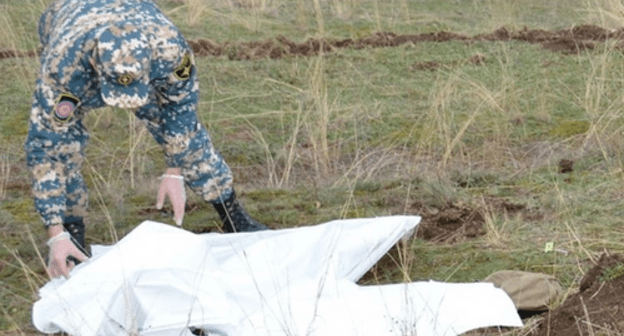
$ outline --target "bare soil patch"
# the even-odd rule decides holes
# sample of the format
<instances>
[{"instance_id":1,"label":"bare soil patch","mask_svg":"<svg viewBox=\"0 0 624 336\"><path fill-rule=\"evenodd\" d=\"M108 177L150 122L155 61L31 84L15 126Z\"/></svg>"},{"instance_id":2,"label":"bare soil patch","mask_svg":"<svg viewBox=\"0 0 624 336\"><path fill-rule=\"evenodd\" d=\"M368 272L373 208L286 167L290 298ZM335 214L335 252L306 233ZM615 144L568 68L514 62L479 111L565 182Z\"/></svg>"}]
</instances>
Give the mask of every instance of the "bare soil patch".
<instances>
[{"instance_id":1,"label":"bare soil patch","mask_svg":"<svg viewBox=\"0 0 624 336\"><path fill-rule=\"evenodd\" d=\"M417 229L417 238L438 243L453 243L481 236L485 234L484 224L485 222L481 209L455 204L450 204L449 206L439 209L429 210L422 214L422 219Z\"/></svg>"},{"instance_id":2,"label":"bare soil patch","mask_svg":"<svg viewBox=\"0 0 624 336\"><path fill-rule=\"evenodd\" d=\"M417 212L423 217L419 225L418 225L416 237L422 239L432 242L450 244L467 240L482 236L486 233L485 226L485 216L489 213L506 213L511 215L521 213L526 220L535 220L540 218L524 205L511 203L499 198L493 197L486 197L482 205L474 207L463 204L452 203L440 208L428 208L418 202L412 204L412 209L421 209Z\"/></svg>"},{"instance_id":3,"label":"bare soil patch","mask_svg":"<svg viewBox=\"0 0 624 336\"><path fill-rule=\"evenodd\" d=\"M579 292L571 296L555 310L545 313L543 319L534 335L541 336L614 335L620 335L624 330L624 255L617 254L613 255L603 254L597 263L582 279Z\"/></svg>"}]
</instances>

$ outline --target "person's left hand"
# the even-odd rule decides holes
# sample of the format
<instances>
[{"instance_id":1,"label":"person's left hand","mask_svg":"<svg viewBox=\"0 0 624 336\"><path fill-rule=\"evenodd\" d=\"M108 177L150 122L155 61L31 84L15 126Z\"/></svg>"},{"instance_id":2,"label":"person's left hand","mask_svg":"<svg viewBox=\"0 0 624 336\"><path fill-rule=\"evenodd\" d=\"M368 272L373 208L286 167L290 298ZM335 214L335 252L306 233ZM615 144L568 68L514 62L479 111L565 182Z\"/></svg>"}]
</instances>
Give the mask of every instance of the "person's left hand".
<instances>
[{"instance_id":1,"label":"person's left hand","mask_svg":"<svg viewBox=\"0 0 624 336\"><path fill-rule=\"evenodd\" d=\"M157 196L157 209L162 209L165 200L165 196L168 196L172 204L174 213L174 220L178 226L181 226L183 220L185 208L186 195L183 177L180 172L180 168L169 168L161 178L162 179Z\"/></svg>"},{"instance_id":2,"label":"person's left hand","mask_svg":"<svg viewBox=\"0 0 624 336\"><path fill-rule=\"evenodd\" d=\"M72 241L68 232L63 231L50 239L47 243L50 249L48 260L47 270L50 278L55 278L62 275L68 280L71 269L75 266L74 262L68 261L68 257L73 257L83 262L89 259L84 253L80 251Z\"/></svg>"}]
</instances>

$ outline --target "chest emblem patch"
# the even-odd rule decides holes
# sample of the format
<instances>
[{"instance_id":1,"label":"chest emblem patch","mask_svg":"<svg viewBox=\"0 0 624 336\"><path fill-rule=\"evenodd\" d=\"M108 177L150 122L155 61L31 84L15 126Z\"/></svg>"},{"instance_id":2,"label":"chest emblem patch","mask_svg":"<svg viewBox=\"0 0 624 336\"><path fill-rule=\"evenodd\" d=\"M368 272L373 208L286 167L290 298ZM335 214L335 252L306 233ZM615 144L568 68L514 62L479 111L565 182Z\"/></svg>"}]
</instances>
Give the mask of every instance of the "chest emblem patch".
<instances>
[{"instance_id":1,"label":"chest emblem patch","mask_svg":"<svg viewBox=\"0 0 624 336\"><path fill-rule=\"evenodd\" d=\"M64 123L70 121L74 114L79 101L77 98L70 94L63 93L57 98L56 103L54 109L54 117L56 121Z\"/></svg>"},{"instance_id":2,"label":"chest emblem patch","mask_svg":"<svg viewBox=\"0 0 624 336\"><path fill-rule=\"evenodd\" d=\"M183 58L182 61L178 67L174 70L174 74L177 79L182 80L187 80L191 75L193 67L193 63L189 54L190 53L186 53Z\"/></svg>"}]
</instances>

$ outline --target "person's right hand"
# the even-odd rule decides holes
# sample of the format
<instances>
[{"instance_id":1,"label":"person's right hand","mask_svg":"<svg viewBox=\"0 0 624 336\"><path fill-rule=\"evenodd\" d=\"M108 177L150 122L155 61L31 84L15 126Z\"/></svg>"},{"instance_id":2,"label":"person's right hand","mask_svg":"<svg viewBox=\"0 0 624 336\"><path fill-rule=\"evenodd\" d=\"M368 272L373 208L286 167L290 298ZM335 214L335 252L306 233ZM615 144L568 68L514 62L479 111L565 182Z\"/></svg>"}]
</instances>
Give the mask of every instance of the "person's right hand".
<instances>
[{"instance_id":1,"label":"person's right hand","mask_svg":"<svg viewBox=\"0 0 624 336\"><path fill-rule=\"evenodd\" d=\"M75 265L67 259L69 256L73 256L78 260L84 262L89 258L77 248L75 244L71 241L69 233L63 232L49 240L48 243L50 249L48 265L48 273L51 278L55 278L62 275L67 279L71 270Z\"/></svg>"}]
</instances>

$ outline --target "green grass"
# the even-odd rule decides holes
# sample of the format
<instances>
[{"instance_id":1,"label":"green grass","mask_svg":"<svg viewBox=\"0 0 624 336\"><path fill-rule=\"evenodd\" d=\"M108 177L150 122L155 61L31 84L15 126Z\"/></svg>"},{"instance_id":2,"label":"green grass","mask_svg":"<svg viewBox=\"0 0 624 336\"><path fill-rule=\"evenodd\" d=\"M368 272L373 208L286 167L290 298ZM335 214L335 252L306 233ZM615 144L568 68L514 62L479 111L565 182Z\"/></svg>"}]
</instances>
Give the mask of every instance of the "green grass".
<instances>
[{"instance_id":1,"label":"green grass","mask_svg":"<svg viewBox=\"0 0 624 336\"><path fill-rule=\"evenodd\" d=\"M408 258L395 250L378 265L364 283L428 280L472 282L499 270L512 269L553 274L572 292L592 259L606 249L614 253L624 253L622 172L623 166L624 118L621 113L624 66L622 55L606 47L569 56L521 42L452 42L407 44L394 48L341 49L321 56L234 61L223 58L197 58L201 84L200 118L210 131L213 142L233 168L238 191L248 211L259 220L276 228L311 225L341 218L420 213L422 208L435 209L453 203L478 209L488 197L526 206L521 215L507 214L494 206L488 213L487 235L450 245L413 240L406 246ZM180 1L163 0L158 2L189 38L208 38L217 42L265 40L281 35L299 43L310 37L361 38L380 30L413 34L444 30L470 35L487 33L499 27L559 29L587 23L619 28L617 5L610 1L460 1L361 0L319 1L320 14L311 0L195 2L194 17ZM0 333L34 333L29 314L38 287L45 282L45 272L36 250L46 254L45 233L33 209L23 147L37 66L37 59L0 59L0 249ZM160 149L141 125L125 111L107 108L89 113L86 123L92 134L84 172L90 188L89 243L112 243L146 218L171 223L171 216L154 211L157 181L165 166ZM19 5L11 0L0 0L0 48L36 49L36 20L48 1L33 0ZM195 231L218 228L218 215L195 195L188 195L192 210L187 213L184 226ZM574 159L574 170L566 174L557 173L560 159ZM440 62L438 70L418 70L417 63ZM477 53L486 57L482 66L465 61ZM547 242L569 254L543 251Z\"/></svg>"},{"instance_id":2,"label":"green grass","mask_svg":"<svg viewBox=\"0 0 624 336\"><path fill-rule=\"evenodd\" d=\"M624 275L624 264L617 264L613 266L604 270L603 271L598 279L603 282L611 281Z\"/></svg>"}]
</instances>

